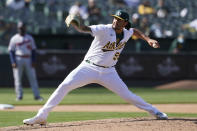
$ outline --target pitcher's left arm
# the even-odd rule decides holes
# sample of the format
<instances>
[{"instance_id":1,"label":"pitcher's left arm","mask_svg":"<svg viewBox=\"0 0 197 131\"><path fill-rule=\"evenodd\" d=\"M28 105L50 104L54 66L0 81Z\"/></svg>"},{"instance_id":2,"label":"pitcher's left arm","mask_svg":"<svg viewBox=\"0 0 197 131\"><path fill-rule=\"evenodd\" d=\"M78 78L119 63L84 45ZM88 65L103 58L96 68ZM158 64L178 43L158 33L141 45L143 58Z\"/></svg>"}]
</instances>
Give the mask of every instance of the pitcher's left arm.
<instances>
[{"instance_id":1,"label":"pitcher's left arm","mask_svg":"<svg viewBox=\"0 0 197 131\"><path fill-rule=\"evenodd\" d=\"M151 47L156 48L160 48L160 46L158 42L158 41L155 40L150 38L150 37L147 36L143 33L137 29L134 28L133 31L135 32L132 34L139 38L144 40L147 41L147 42Z\"/></svg>"}]
</instances>

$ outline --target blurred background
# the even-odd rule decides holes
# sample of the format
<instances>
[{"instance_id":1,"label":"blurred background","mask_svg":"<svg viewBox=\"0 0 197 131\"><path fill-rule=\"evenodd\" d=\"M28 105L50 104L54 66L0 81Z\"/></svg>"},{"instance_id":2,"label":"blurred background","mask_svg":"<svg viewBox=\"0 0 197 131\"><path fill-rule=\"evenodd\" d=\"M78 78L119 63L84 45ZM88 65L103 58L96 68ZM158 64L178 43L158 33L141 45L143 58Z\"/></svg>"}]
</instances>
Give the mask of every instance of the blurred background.
<instances>
[{"instance_id":1,"label":"blurred background","mask_svg":"<svg viewBox=\"0 0 197 131\"><path fill-rule=\"evenodd\" d=\"M37 54L37 61L36 68L38 80L40 86L57 86L68 74L72 70L82 61L93 39L92 35L83 34L79 33L72 28L67 28L64 22L66 16L70 13L79 14L85 25L104 24L112 23L112 18L110 15L119 9L126 10L130 15L130 22L132 23L132 27L136 28L153 38L159 41L161 48L159 49L155 49L148 46L143 40L133 37L127 43L116 67L118 72L123 80L128 84L132 86L151 86L181 80L197 80L197 20L197 1L195 0L138 0L67 0L0 0L0 86L12 87L14 86L12 70L8 52L7 50L10 38L17 32L17 22L22 20L27 23L27 32L33 36L35 40L38 49ZM26 76L23 81L24 85L29 85Z\"/></svg>"}]
</instances>

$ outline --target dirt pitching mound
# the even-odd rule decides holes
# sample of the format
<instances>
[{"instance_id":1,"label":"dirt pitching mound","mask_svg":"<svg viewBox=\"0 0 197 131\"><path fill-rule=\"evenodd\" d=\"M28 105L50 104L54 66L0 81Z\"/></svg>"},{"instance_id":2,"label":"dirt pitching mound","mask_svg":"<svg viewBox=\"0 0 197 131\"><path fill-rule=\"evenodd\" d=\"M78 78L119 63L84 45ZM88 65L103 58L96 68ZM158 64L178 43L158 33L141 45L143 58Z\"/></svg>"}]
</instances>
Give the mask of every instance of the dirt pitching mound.
<instances>
[{"instance_id":1,"label":"dirt pitching mound","mask_svg":"<svg viewBox=\"0 0 197 131\"><path fill-rule=\"evenodd\" d=\"M197 80L182 80L180 81L174 82L166 84L160 85L161 86L156 86L156 89L197 89Z\"/></svg>"},{"instance_id":2,"label":"dirt pitching mound","mask_svg":"<svg viewBox=\"0 0 197 131\"><path fill-rule=\"evenodd\" d=\"M20 131L29 131L27 130L36 131L196 131L197 127L197 119L191 118L171 118L168 120L156 120L153 118L123 118L121 119L115 119L97 120L81 121L75 122L55 123L48 124L46 127L41 127L38 125L30 126L22 125L24 126L13 127L1 128L0 130L5 131L11 131L15 130Z\"/></svg>"}]
</instances>

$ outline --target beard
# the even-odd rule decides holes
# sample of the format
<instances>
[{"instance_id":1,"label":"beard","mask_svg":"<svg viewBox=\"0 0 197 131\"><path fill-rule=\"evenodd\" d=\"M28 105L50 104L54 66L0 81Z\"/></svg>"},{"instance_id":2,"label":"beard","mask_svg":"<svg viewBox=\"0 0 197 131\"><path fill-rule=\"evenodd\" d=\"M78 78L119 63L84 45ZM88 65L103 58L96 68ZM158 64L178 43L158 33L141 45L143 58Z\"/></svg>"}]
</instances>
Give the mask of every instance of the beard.
<instances>
[{"instance_id":1,"label":"beard","mask_svg":"<svg viewBox=\"0 0 197 131\"><path fill-rule=\"evenodd\" d=\"M113 29L119 31L123 30L124 27L117 25L113 24L112 27Z\"/></svg>"}]
</instances>

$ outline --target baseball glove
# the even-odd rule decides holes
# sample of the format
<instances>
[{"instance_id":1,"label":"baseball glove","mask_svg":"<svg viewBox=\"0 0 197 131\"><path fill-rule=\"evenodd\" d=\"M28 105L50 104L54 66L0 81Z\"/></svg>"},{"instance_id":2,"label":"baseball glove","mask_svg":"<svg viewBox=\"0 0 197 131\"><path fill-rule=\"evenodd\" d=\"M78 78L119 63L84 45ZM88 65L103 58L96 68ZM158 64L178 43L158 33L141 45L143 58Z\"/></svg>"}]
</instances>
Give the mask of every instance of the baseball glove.
<instances>
[{"instance_id":1,"label":"baseball glove","mask_svg":"<svg viewBox=\"0 0 197 131\"><path fill-rule=\"evenodd\" d=\"M68 27L69 27L71 23L75 23L75 25L79 26L80 25L80 21L78 16L71 14L70 14L66 17L65 22L67 26Z\"/></svg>"}]
</instances>

